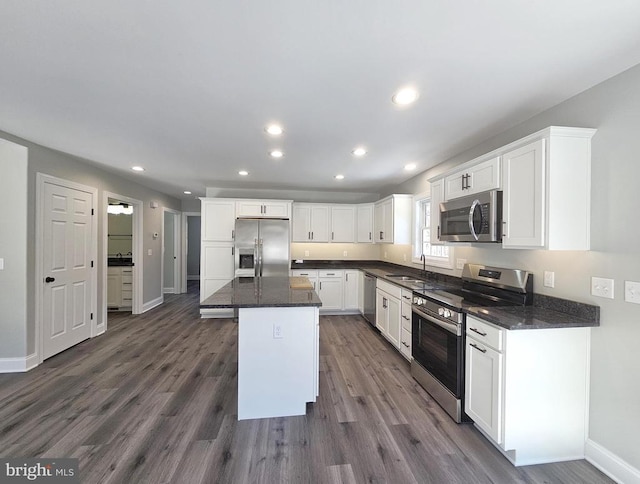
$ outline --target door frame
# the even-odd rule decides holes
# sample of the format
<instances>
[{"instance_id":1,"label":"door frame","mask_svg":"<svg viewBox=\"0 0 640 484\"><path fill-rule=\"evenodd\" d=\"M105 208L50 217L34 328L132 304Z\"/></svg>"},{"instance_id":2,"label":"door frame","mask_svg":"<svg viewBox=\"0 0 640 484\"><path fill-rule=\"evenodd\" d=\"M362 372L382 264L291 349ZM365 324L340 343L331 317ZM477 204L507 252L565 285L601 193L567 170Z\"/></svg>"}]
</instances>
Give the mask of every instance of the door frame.
<instances>
[{"instance_id":1,"label":"door frame","mask_svg":"<svg viewBox=\"0 0 640 484\"><path fill-rule=\"evenodd\" d=\"M182 292L181 283L181 261L182 257L179 255L182 253L181 246L181 239L180 235L181 229L181 212L176 210L165 207L163 207L162 226L161 270L162 292L165 295L164 286L164 273L165 267L164 263L165 255L165 213L172 213L174 220L173 240L175 253L173 279L173 286L174 294L178 294Z\"/></svg>"},{"instance_id":2,"label":"door frame","mask_svg":"<svg viewBox=\"0 0 640 484\"><path fill-rule=\"evenodd\" d=\"M200 217L202 216L201 212L182 212L182 221L181 226L182 230L181 241L181 249L182 247L181 256L181 292L186 294L187 290L187 275L188 252L187 254L188 247L188 217L192 216L196 216Z\"/></svg>"},{"instance_id":3,"label":"door frame","mask_svg":"<svg viewBox=\"0 0 640 484\"><path fill-rule=\"evenodd\" d=\"M132 238L133 258L134 264L132 274L132 314L141 314L143 303L143 264L144 260L143 233L143 211L144 205L142 201L108 191L103 192L102 214L103 218L102 222L102 252L101 262L103 274L102 281L102 332L107 331L107 288L108 258L108 219L107 210L109 197L129 204L134 206L132 218Z\"/></svg>"},{"instance_id":4,"label":"door frame","mask_svg":"<svg viewBox=\"0 0 640 484\"><path fill-rule=\"evenodd\" d=\"M97 273L98 237L97 207L98 197L98 189L93 187L39 172L36 172L36 216L35 267L35 348L37 363L41 364L43 360L44 348L43 327L44 321L43 308L44 294L44 286L41 282L44 278L44 239L44 205L45 201L44 190L47 183L91 194L91 207L92 211L90 257L94 263L90 278L91 289L90 294L91 308L90 312L94 315L91 321L91 338L103 333L99 330L97 305L98 281Z\"/></svg>"}]
</instances>

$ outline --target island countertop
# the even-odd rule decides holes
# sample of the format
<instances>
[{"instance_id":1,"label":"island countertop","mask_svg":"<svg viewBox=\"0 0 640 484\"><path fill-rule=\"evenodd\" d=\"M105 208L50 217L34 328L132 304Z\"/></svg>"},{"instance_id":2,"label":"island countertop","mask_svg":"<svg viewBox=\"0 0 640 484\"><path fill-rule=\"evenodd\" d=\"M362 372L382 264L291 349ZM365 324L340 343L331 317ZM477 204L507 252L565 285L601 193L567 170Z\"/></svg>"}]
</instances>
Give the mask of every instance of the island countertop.
<instances>
[{"instance_id":1,"label":"island countertop","mask_svg":"<svg viewBox=\"0 0 640 484\"><path fill-rule=\"evenodd\" d=\"M237 277L200 303L200 308L249 308L272 307L288 307L321 306L322 302L309 283L309 288L301 287L309 279L302 277L273 276L275 277Z\"/></svg>"}]
</instances>

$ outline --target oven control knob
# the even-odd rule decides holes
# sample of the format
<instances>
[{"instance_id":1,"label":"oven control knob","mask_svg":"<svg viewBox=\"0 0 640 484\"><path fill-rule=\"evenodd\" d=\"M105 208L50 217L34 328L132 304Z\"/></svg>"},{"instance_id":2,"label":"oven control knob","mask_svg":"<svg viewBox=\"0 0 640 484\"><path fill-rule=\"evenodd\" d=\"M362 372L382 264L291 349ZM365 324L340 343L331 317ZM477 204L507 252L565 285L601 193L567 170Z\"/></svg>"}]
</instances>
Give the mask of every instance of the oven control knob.
<instances>
[{"instance_id":1,"label":"oven control knob","mask_svg":"<svg viewBox=\"0 0 640 484\"><path fill-rule=\"evenodd\" d=\"M451 316L451 311L447 309L444 309L443 312L443 316L446 318L450 318Z\"/></svg>"},{"instance_id":2,"label":"oven control knob","mask_svg":"<svg viewBox=\"0 0 640 484\"><path fill-rule=\"evenodd\" d=\"M438 312L439 316L444 316L445 310L444 308L438 308Z\"/></svg>"}]
</instances>

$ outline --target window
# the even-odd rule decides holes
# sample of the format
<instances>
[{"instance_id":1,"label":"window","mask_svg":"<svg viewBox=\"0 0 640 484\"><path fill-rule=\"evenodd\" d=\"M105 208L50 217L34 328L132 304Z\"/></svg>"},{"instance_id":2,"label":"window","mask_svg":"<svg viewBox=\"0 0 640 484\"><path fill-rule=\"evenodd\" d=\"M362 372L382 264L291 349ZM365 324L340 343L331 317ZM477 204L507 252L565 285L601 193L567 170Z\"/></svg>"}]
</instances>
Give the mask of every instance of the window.
<instances>
[{"instance_id":1,"label":"window","mask_svg":"<svg viewBox=\"0 0 640 484\"><path fill-rule=\"evenodd\" d=\"M435 245L431 244L431 200L429 196L420 195L414 198L415 219L414 222L414 255L413 253L414 262L422 262L420 258L424 254L426 258L426 264L431 265L448 268L452 267L453 255L453 248L445 245Z\"/></svg>"}]
</instances>

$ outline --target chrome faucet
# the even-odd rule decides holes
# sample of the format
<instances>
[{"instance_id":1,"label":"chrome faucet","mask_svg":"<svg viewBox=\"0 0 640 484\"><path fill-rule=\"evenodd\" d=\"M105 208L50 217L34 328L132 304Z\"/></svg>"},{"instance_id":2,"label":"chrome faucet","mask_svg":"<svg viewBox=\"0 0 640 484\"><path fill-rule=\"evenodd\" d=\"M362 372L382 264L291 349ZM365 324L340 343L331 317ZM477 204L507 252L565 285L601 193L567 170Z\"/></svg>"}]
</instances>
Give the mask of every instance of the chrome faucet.
<instances>
[{"instance_id":1,"label":"chrome faucet","mask_svg":"<svg viewBox=\"0 0 640 484\"><path fill-rule=\"evenodd\" d=\"M426 256L423 254L421 254L420 259L422 261L423 265L423 270L422 268L423 276L426 277Z\"/></svg>"}]
</instances>

